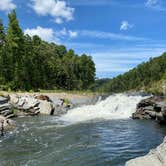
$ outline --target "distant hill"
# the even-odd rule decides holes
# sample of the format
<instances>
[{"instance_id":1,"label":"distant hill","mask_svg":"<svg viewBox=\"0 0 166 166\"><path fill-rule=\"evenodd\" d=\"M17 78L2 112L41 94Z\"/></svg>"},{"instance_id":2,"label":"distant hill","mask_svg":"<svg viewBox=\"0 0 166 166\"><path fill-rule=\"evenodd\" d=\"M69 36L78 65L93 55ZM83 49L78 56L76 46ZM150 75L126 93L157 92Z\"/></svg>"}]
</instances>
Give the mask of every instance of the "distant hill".
<instances>
[{"instance_id":1,"label":"distant hill","mask_svg":"<svg viewBox=\"0 0 166 166\"><path fill-rule=\"evenodd\" d=\"M143 90L148 92L157 93L161 93L166 94L166 53L164 53L160 56L155 58L150 58L150 60L148 62L144 63L141 64L129 71L112 79L108 80L106 80L104 84L103 80L101 85L100 87L98 83L100 81L98 80L95 88L95 85L93 88L97 90L105 92L114 93L123 92L133 90Z\"/></svg>"}]
</instances>

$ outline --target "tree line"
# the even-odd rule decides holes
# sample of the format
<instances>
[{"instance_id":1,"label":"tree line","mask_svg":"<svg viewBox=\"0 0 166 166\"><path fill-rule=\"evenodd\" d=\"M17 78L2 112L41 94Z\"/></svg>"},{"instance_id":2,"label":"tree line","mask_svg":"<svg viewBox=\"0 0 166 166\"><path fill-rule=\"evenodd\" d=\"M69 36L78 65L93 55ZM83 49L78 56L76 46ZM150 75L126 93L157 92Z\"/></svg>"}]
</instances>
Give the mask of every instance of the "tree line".
<instances>
[{"instance_id":1,"label":"tree line","mask_svg":"<svg viewBox=\"0 0 166 166\"><path fill-rule=\"evenodd\" d=\"M156 81L160 81L159 80L164 78L165 80L166 70L166 53L164 53L160 56L155 58L150 58L150 60L148 62L144 63L141 64L129 71L112 79L108 80L97 81L98 85L97 83L93 88L95 90L100 90L100 91L116 93L123 92L131 90L142 90L140 89L146 90L146 88ZM100 84L102 86L99 86L99 82Z\"/></svg>"},{"instance_id":2,"label":"tree line","mask_svg":"<svg viewBox=\"0 0 166 166\"><path fill-rule=\"evenodd\" d=\"M53 43L49 43L41 40L40 36L35 36L31 37L28 35L23 33L16 15L16 11L14 10L7 15L9 20L7 28L4 27L2 20L0 20L0 89L5 90L9 89L14 90L23 90L30 91L28 90L49 89L53 89L78 90L87 89L90 85L94 83L95 77L95 65L91 57L84 54L79 56L72 50L67 50L65 46Z\"/></svg>"}]
</instances>

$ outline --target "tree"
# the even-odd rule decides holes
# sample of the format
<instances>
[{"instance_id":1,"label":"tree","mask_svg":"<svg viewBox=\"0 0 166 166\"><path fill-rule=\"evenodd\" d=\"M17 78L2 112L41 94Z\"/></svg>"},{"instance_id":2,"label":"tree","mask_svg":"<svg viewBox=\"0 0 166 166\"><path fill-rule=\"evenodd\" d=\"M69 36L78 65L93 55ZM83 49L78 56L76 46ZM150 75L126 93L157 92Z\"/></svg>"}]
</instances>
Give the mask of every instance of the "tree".
<instances>
[{"instance_id":1,"label":"tree","mask_svg":"<svg viewBox=\"0 0 166 166\"><path fill-rule=\"evenodd\" d=\"M8 15L9 21L8 26L6 32L1 21L0 22L0 65L1 69L0 74L0 83L13 90L24 90L28 91L32 89L34 90L43 89L51 89L56 88L69 90L86 88L93 83L95 76L95 67L94 63L90 57L86 55L79 56L75 54L74 50L67 50L65 46L53 43L49 43L41 40L40 36L35 36L31 37L23 34L16 15L16 11L14 10Z\"/></svg>"},{"instance_id":2,"label":"tree","mask_svg":"<svg viewBox=\"0 0 166 166\"><path fill-rule=\"evenodd\" d=\"M25 85L25 79L26 77L24 67L24 63L23 61L25 53L24 50L24 36L22 31L19 25L19 23L17 19L16 12L14 9L9 15L8 13L9 22L7 30L6 40L7 42L7 48L9 56L11 68L10 74L11 74L12 83L11 85L13 89L24 89Z\"/></svg>"}]
</instances>

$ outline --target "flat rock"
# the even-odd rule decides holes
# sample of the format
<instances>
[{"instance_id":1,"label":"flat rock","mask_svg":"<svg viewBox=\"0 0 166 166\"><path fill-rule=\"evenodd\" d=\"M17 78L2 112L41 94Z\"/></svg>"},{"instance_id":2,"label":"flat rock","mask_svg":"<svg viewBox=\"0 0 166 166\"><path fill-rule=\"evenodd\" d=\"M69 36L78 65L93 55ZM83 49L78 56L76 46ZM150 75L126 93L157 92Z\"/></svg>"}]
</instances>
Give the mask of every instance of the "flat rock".
<instances>
[{"instance_id":1,"label":"flat rock","mask_svg":"<svg viewBox=\"0 0 166 166\"><path fill-rule=\"evenodd\" d=\"M136 158L128 161L125 166L166 166L166 138L165 138L162 144L159 145L156 149L152 150L146 155L145 156Z\"/></svg>"},{"instance_id":2,"label":"flat rock","mask_svg":"<svg viewBox=\"0 0 166 166\"><path fill-rule=\"evenodd\" d=\"M8 98L7 98L0 96L0 104L3 104L8 102Z\"/></svg>"}]
</instances>

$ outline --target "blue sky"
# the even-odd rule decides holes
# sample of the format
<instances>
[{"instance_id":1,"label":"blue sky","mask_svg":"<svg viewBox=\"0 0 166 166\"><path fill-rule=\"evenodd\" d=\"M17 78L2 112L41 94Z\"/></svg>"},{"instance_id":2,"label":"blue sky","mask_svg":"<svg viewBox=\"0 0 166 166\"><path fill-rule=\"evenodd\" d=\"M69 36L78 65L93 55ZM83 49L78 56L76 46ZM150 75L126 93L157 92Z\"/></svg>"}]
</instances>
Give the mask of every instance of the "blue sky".
<instances>
[{"instance_id":1,"label":"blue sky","mask_svg":"<svg viewBox=\"0 0 166 166\"><path fill-rule=\"evenodd\" d=\"M37 34L44 40L66 45L68 49L70 48L74 49L76 53L81 54L85 53L92 56L96 64L97 76L101 78L108 77L110 78L127 71L142 62L146 61L151 57L158 56L166 50L166 0L88 0L63 0L59 1L53 0L0 0L0 16L3 20L5 25L7 25L7 13L16 8L19 21L23 31L31 36Z\"/></svg>"}]
</instances>

